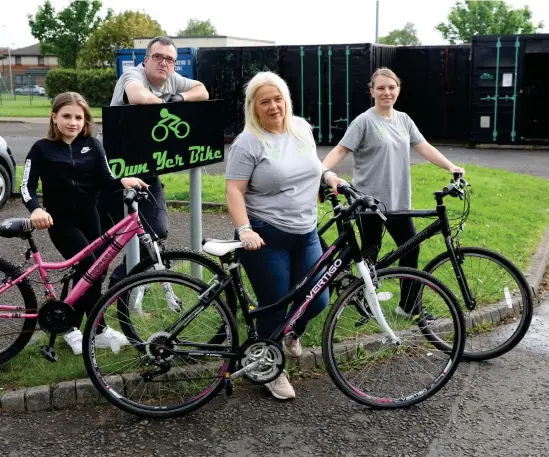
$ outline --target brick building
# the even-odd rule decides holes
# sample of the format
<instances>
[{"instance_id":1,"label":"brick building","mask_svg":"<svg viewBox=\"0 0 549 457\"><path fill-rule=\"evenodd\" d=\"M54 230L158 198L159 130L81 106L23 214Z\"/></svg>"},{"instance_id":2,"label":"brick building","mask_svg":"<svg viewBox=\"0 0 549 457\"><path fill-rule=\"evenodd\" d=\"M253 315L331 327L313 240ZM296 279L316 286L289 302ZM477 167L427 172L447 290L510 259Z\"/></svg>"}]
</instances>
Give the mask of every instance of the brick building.
<instances>
[{"instance_id":1,"label":"brick building","mask_svg":"<svg viewBox=\"0 0 549 457\"><path fill-rule=\"evenodd\" d=\"M35 85L44 86L46 73L51 69L58 67L57 57L53 55L45 55L40 52L40 46L38 43L33 45L22 48L11 50L11 70L13 81L13 89L29 85ZM10 63L8 55L8 49L4 49L0 48L0 73L9 91L10 87ZM0 81L0 90L7 90Z\"/></svg>"}]
</instances>

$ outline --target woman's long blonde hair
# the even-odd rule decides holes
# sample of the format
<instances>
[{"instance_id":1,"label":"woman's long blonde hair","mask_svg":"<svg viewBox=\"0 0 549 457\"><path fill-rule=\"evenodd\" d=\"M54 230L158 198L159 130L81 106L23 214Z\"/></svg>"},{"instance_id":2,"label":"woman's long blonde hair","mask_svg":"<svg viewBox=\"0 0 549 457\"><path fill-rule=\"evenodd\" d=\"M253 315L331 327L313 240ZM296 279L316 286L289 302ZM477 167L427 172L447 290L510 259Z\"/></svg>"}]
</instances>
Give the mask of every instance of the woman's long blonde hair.
<instances>
[{"instance_id":1,"label":"woman's long blonde hair","mask_svg":"<svg viewBox=\"0 0 549 457\"><path fill-rule=\"evenodd\" d=\"M57 114L64 106L76 104L82 108L84 113L84 125L80 134L84 136L91 136L92 130L92 118L88 103L86 101L78 92L65 92L58 95L54 100L51 112ZM48 131L46 137L49 140L55 141L62 139L62 135L53 120L53 118L50 114L50 119Z\"/></svg>"},{"instance_id":2,"label":"woman's long blonde hair","mask_svg":"<svg viewBox=\"0 0 549 457\"><path fill-rule=\"evenodd\" d=\"M245 121L245 125L244 129L254 134L264 143L268 143L269 141L264 129L259 122L259 118L255 109L255 94L260 87L267 85L275 86L280 91L285 103L285 116L283 122L284 131L296 140L311 144L312 134L305 136L301 130L296 127L294 119L292 103L288 86L284 80L277 74L269 71L257 73L245 86L245 102L244 107Z\"/></svg>"}]
</instances>

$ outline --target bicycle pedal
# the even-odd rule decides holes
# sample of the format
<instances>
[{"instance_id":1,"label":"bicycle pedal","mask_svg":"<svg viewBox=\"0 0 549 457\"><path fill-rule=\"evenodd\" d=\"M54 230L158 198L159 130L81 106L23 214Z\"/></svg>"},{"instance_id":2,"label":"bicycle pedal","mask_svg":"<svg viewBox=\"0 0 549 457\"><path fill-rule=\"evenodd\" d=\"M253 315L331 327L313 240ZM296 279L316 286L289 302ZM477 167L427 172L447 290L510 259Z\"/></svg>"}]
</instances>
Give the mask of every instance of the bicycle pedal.
<instances>
[{"instance_id":1,"label":"bicycle pedal","mask_svg":"<svg viewBox=\"0 0 549 457\"><path fill-rule=\"evenodd\" d=\"M43 357L47 360L51 362L56 362L58 361L58 357L53 347L45 345L41 347L40 352Z\"/></svg>"},{"instance_id":2,"label":"bicycle pedal","mask_svg":"<svg viewBox=\"0 0 549 457\"><path fill-rule=\"evenodd\" d=\"M227 372L225 376L225 390L227 397L229 397L233 395L234 387L233 383L230 377L230 373Z\"/></svg>"}]
</instances>

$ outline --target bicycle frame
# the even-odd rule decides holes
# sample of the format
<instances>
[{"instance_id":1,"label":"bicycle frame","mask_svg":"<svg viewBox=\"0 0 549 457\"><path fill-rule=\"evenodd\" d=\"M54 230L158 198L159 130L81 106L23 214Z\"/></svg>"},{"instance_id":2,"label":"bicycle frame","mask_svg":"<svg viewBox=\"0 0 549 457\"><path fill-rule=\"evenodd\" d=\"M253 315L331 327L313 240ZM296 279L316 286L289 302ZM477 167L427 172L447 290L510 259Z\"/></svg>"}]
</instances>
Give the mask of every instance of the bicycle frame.
<instances>
[{"instance_id":1,"label":"bicycle frame","mask_svg":"<svg viewBox=\"0 0 549 457\"><path fill-rule=\"evenodd\" d=\"M467 283L459 258L459 252L454 246L451 234L451 229L447 214L446 206L443 202L444 195L439 192L435 192L436 206L436 210L396 210L384 211L383 214L389 219L395 219L407 217L418 218L425 218L438 217L435 221L424 229L417 233L405 243L397 248L391 251L378 260L375 265L376 269L382 269L388 267L412 250L420 247L422 242L434 236L440 232L444 237L446 248L449 254L459 287L466 307L471 310L475 308L476 303ZM334 217L318 230L320 237L339 217L340 208L338 199L332 193L330 200L334 209ZM364 218L376 217L375 213L367 212L356 214ZM340 225L338 225L338 232L340 233Z\"/></svg>"},{"instance_id":2,"label":"bicycle frame","mask_svg":"<svg viewBox=\"0 0 549 457\"><path fill-rule=\"evenodd\" d=\"M73 307L76 301L86 292L93 282L99 279L102 274L126 244L131 240L134 235L143 236L145 233L138 216L138 211L129 214L122 220L94 241L83 250L71 258L63 262L44 262L33 239L29 238L30 248L35 264L26 270L16 278L0 286L0 295L26 278L35 271L38 270L45 288L46 297L56 299L56 294L46 272L56 270L62 270L73 266L108 242L113 241L72 289L64 301ZM38 318L38 313L19 313L25 311L24 307L18 306L0 305L0 311L20 311L16 313L0 313L0 319L20 318Z\"/></svg>"},{"instance_id":3,"label":"bicycle frame","mask_svg":"<svg viewBox=\"0 0 549 457\"><path fill-rule=\"evenodd\" d=\"M350 263L351 259L355 261L366 287L368 305L383 329L396 344L400 341L387 323L381 310L370 273L362 258L359 246L350 220L342 220L342 232L330 247L310 269L307 273L284 297L272 304L252 310L248 309L247 302L242 289L242 285L236 268L231 268L231 274L226 276L222 281L217 280L205 291L199 297L198 303L190 309L165 331L172 333L168 339L176 341L177 335L204 309L217 299L222 292L233 284L237 290L237 294L249 333L249 338L258 338L253 320L255 316L269 312L270 310L287 307L291 302L299 303L287 319L270 335L269 339L278 342L286 335L291 332L298 319L304 314L310 303L330 285L340 272L344 268ZM219 349L220 345L212 344L193 344L193 346L204 350L183 351L174 349L173 353L179 355L205 355L221 357L229 355L236 355L225 352L212 354L212 350ZM221 258L222 262L234 265L235 252L232 252ZM314 280L314 286L305 287ZM181 341L177 345L185 345ZM324 266L326 270L322 273Z\"/></svg>"}]
</instances>

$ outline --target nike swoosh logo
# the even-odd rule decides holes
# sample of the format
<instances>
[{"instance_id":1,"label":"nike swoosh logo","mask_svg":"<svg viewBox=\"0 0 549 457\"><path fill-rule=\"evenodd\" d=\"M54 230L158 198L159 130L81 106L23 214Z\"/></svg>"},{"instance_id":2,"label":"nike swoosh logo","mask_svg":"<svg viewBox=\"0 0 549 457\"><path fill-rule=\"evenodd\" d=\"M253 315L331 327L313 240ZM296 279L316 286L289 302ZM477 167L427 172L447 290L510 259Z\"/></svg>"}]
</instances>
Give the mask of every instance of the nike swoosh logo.
<instances>
[{"instance_id":1,"label":"nike swoosh logo","mask_svg":"<svg viewBox=\"0 0 549 457\"><path fill-rule=\"evenodd\" d=\"M86 153L92 149L89 147L85 147L83 148L82 148L81 152L82 154Z\"/></svg>"}]
</instances>

